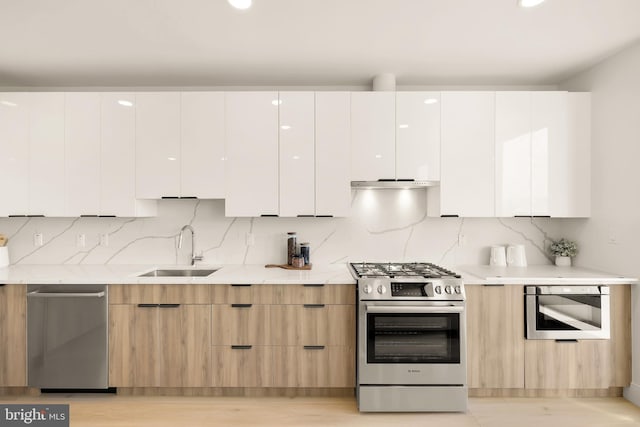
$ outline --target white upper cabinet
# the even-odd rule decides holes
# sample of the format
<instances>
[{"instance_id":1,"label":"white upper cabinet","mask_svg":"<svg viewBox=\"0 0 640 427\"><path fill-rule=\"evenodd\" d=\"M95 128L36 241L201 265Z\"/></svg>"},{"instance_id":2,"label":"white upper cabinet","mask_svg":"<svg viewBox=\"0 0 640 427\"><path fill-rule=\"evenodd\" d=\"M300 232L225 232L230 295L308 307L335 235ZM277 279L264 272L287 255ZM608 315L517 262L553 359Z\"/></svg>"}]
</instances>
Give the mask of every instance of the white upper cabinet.
<instances>
[{"instance_id":1,"label":"white upper cabinet","mask_svg":"<svg viewBox=\"0 0 640 427\"><path fill-rule=\"evenodd\" d=\"M65 93L30 93L29 122L29 151L29 214L59 217L65 216L65 120L64 115Z\"/></svg>"},{"instance_id":2,"label":"white upper cabinet","mask_svg":"<svg viewBox=\"0 0 640 427\"><path fill-rule=\"evenodd\" d=\"M29 107L30 97L28 93L0 93L0 172L1 176L0 183L0 216L23 215L28 215L28 188L29 154Z\"/></svg>"},{"instance_id":3,"label":"white upper cabinet","mask_svg":"<svg viewBox=\"0 0 640 427\"><path fill-rule=\"evenodd\" d=\"M98 215L100 211L100 144L101 102L99 93L89 92L65 93L65 201L65 215L73 217L85 215Z\"/></svg>"},{"instance_id":4,"label":"white upper cabinet","mask_svg":"<svg viewBox=\"0 0 640 427\"><path fill-rule=\"evenodd\" d=\"M531 162L532 116L531 111L532 103L531 92L496 92L496 143L495 148L496 216L500 217L519 216L531 216L532 185L531 180Z\"/></svg>"},{"instance_id":5,"label":"white upper cabinet","mask_svg":"<svg viewBox=\"0 0 640 427\"><path fill-rule=\"evenodd\" d=\"M180 197L194 197L210 199L224 199L225 152L224 147L224 92L182 92L181 97L181 174Z\"/></svg>"},{"instance_id":6,"label":"white upper cabinet","mask_svg":"<svg viewBox=\"0 0 640 427\"><path fill-rule=\"evenodd\" d=\"M136 197L140 199L159 199L163 197L180 197L180 92L147 92L136 94Z\"/></svg>"},{"instance_id":7,"label":"white upper cabinet","mask_svg":"<svg viewBox=\"0 0 640 427\"><path fill-rule=\"evenodd\" d=\"M279 215L284 217L301 216L315 216L315 152L315 127L314 123L315 107L314 92L279 92Z\"/></svg>"},{"instance_id":8,"label":"white upper cabinet","mask_svg":"<svg viewBox=\"0 0 640 427\"><path fill-rule=\"evenodd\" d=\"M279 214L278 157L278 110L279 98L277 92L227 92L225 98L226 149L227 154L225 215L233 217L248 217Z\"/></svg>"},{"instance_id":9,"label":"white upper cabinet","mask_svg":"<svg viewBox=\"0 0 640 427\"><path fill-rule=\"evenodd\" d=\"M469 217L491 217L495 215L494 180L495 116L495 92L443 92L441 102L442 125L441 132L442 143L441 148L441 181L439 189L430 189L428 208L430 215ZM433 194L439 195L434 201Z\"/></svg>"},{"instance_id":10,"label":"white upper cabinet","mask_svg":"<svg viewBox=\"0 0 640 427\"><path fill-rule=\"evenodd\" d=\"M395 129L396 135L395 141L396 153L396 171L395 175L397 179L407 179L436 181L440 179L440 92L396 92L396 125Z\"/></svg>"},{"instance_id":11,"label":"white upper cabinet","mask_svg":"<svg viewBox=\"0 0 640 427\"><path fill-rule=\"evenodd\" d=\"M111 92L101 94L101 134L100 155L101 167L100 190L100 214L108 216L131 217L157 215L157 203L152 200L136 200L135 189L135 113L136 103L135 94Z\"/></svg>"},{"instance_id":12,"label":"white upper cabinet","mask_svg":"<svg viewBox=\"0 0 640 427\"><path fill-rule=\"evenodd\" d=\"M351 181L374 181L380 179L396 179L395 156L395 92L351 92L351 158L352 162Z\"/></svg>"},{"instance_id":13,"label":"white upper cabinet","mask_svg":"<svg viewBox=\"0 0 640 427\"><path fill-rule=\"evenodd\" d=\"M316 170L315 189L316 207L315 212L317 216L332 216L341 217L350 216L351 196L350 170L351 166L350 133L351 135L350 106L351 95L347 92L316 92L315 97L315 162Z\"/></svg>"},{"instance_id":14,"label":"white upper cabinet","mask_svg":"<svg viewBox=\"0 0 640 427\"><path fill-rule=\"evenodd\" d=\"M562 168L556 167L551 179L559 179L561 172L567 183L562 187L567 196L563 198L561 194L557 194L554 198L554 205L550 213L553 217L589 217L591 213L591 93L568 93L568 133L566 157L566 164Z\"/></svg>"}]
</instances>

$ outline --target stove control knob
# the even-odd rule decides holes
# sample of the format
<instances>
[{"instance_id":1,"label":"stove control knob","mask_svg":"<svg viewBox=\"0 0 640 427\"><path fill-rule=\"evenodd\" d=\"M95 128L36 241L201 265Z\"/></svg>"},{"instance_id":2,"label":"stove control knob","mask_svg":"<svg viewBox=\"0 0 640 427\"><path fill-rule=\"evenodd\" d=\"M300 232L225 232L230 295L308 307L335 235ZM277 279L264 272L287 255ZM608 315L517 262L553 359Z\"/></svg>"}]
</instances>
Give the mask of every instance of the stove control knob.
<instances>
[{"instance_id":1,"label":"stove control knob","mask_svg":"<svg viewBox=\"0 0 640 427\"><path fill-rule=\"evenodd\" d=\"M367 294L371 293L373 289L372 288L370 285L364 285L363 287L363 291L366 295Z\"/></svg>"},{"instance_id":2,"label":"stove control knob","mask_svg":"<svg viewBox=\"0 0 640 427\"><path fill-rule=\"evenodd\" d=\"M435 286L435 290L434 288L436 294L442 294L442 287L440 286Z\"/></svg>"},{"instance_id":3,"label":"stove control knob","mask_svg":"<svg viewBox=\"0 0 640 427\"><path fill-rule=\"evenodd\" d=\"M458 284L456 287L455 285L455 293L457 294L461 294L461 288Z\"/></svg>"},{"instance_id":4,"label":"stove control knob","mask_svg":"<svg viewBox=\"0 0 640 427\"><path fill-rule=\"evenodd\" d=\"M447 294L451 294L452 292L452 287L448 285L445 287L445 291Z\"/></svg>"},{"instance_id":5,"label":"stove control knob","mask_svg":"<svg viewBox=\"0 0 640 427\"><path fill-rule=\"evenodd\" d=\"M383 285L379 285L377 289L378 293L381 294L387 293L386 292L386 287Z\"/></svg>"}]
</instances>

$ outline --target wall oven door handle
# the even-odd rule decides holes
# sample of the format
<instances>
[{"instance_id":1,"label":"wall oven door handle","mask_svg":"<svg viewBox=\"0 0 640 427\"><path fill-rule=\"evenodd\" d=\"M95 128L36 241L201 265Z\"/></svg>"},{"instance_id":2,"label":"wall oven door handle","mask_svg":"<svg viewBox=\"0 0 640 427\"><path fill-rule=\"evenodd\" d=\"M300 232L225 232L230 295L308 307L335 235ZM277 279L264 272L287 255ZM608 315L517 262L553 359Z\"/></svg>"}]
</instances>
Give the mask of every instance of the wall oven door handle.
<instances>
[{"instance_id":1,"label":"wall oven door handle","mask_svg":"<svg viewBox=\"0 0 640 427\"><path fill-rule=\"evenodd\" d=\"M46 298L55 297L64 297L69 298L69 297L92 298L100 298L105 296L105 291L95 292L47 292L33 291L28 293L28 297L48 297Z\"/></svg>"},{"instance_id":2,"label":"wall oven door handle","mask_svg":"<svg viewBox=\"0 0 640 427\"><path fill-rule=\"evenodd\" d=\"M461 313L465 310L463 306L367 306L367 313L396 313L401 314L405 313L414 314L419 314L423 313L428 314L435 313L439 314L456 313Z\"/></svg>"}]
</instances>

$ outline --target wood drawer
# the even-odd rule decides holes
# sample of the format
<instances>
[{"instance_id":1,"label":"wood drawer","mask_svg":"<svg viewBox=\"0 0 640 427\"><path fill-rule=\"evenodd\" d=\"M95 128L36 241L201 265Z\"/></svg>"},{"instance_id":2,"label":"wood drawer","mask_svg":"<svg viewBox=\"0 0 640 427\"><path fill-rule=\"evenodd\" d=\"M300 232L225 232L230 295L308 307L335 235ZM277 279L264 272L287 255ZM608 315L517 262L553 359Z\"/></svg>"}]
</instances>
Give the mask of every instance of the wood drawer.
<instances>
[{"instance_id":1,"label":"wood drawer","mask_svg":"<svg viewBox=\"0 0 640 427\"><path fill-rule=\"evenodd\" d=\"M273 347L273 387L355 387L355 352L353 347L335 346L288 346L284 347Z\"/></svg>"},{"instance_id":2,"label":"wood drawer","mask_svg":"<svg viewBox=\"0 0 640 427\"><path fill-rule=\"evenodd\" d=\"M212 285L212 301L217 304L232 303L277 304L355 304L355 285L332 284L328 285L275 284L237 285Z\"/></svg>"},{"instance_id":3,"label":"wood drawer","mask_svg":"<svg viewBox=\"0 0 640 427\"><path fill-rule=\"evenodd\" d=\"M147 285L135 284L129 285L109 285L109 304L211 304L211 285L201 284L172 284L162 285L151 284Z\"/></svg>"},{"instance_id":4,"label":"wood drawer","mask_svg":"<svg viewBox=\"0 0 640 427\"><path fill-rule=\"evenodd\" d=\"M273 363L272 358L274 353L272 347L243 345L245 346L214 346L211 353L212 365L212 387L273 387Z\"/></svg>"},{"instance_id":5,"label":"wood drawer","mask_svg":"<svg viewBox=\"0 0 640 427\"><path fill-rule=\"evenodd\" d=\"M307 305L272 305L270 311L271 344L276 345L295 346L314 345L337 346L355 346L355 306L347 305L305 304Z\"/></svg>"},{"instance_id":6,"label":"wood drawer","mask_svg":"<svg viewBox=\"0 0 640 427\"><path fill-rule=\"evenodd\" d=\"M273 331L269 323L270 306L266 305L248 304L216 304L212 306L212 345L270 345L272 333L281 333L277 330Z\"/></svg>"}]
</instances>

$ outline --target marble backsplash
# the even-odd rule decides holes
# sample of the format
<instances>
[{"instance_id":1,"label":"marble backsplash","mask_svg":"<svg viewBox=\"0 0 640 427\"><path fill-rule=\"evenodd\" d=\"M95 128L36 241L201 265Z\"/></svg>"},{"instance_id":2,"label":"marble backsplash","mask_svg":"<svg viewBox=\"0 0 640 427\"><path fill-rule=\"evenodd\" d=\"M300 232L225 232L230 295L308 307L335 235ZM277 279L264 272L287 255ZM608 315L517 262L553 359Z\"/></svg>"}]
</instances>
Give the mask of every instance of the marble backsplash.
<instances>
[{"instance_id":1,"label":"marble backsplash","mask_svg":"<svg viewBox=\"0 0 640 427\"><path fill-rule=\"evenodd\" d=\"M311 262L322 264L356 261L428 261L445 265L488 264L490 245L525 244L528 264L542 264L550 262L545 250L550 238L559 239L562 221L544 218L427 218L426 213L426 194L424 189L409 190L353 190L352 195L352 215L347 218L225 218L223 200L164 200L159 202L157 218L0 218L0 233L9 237L10 264L188 264L191 244L188 232L182 248L177 248L177 238L182 225L191 224L196 232L196 253L203 253L205 264L257 264L286 262L286 232L297 231L299 242L309 242L311 247ZM43 233L44 246L34 246L35 233ZM78 236L85 234L85 247L78 245ZM101 245L100 236L107 235L108 245Z\"/></svg>"}]
</instances>

